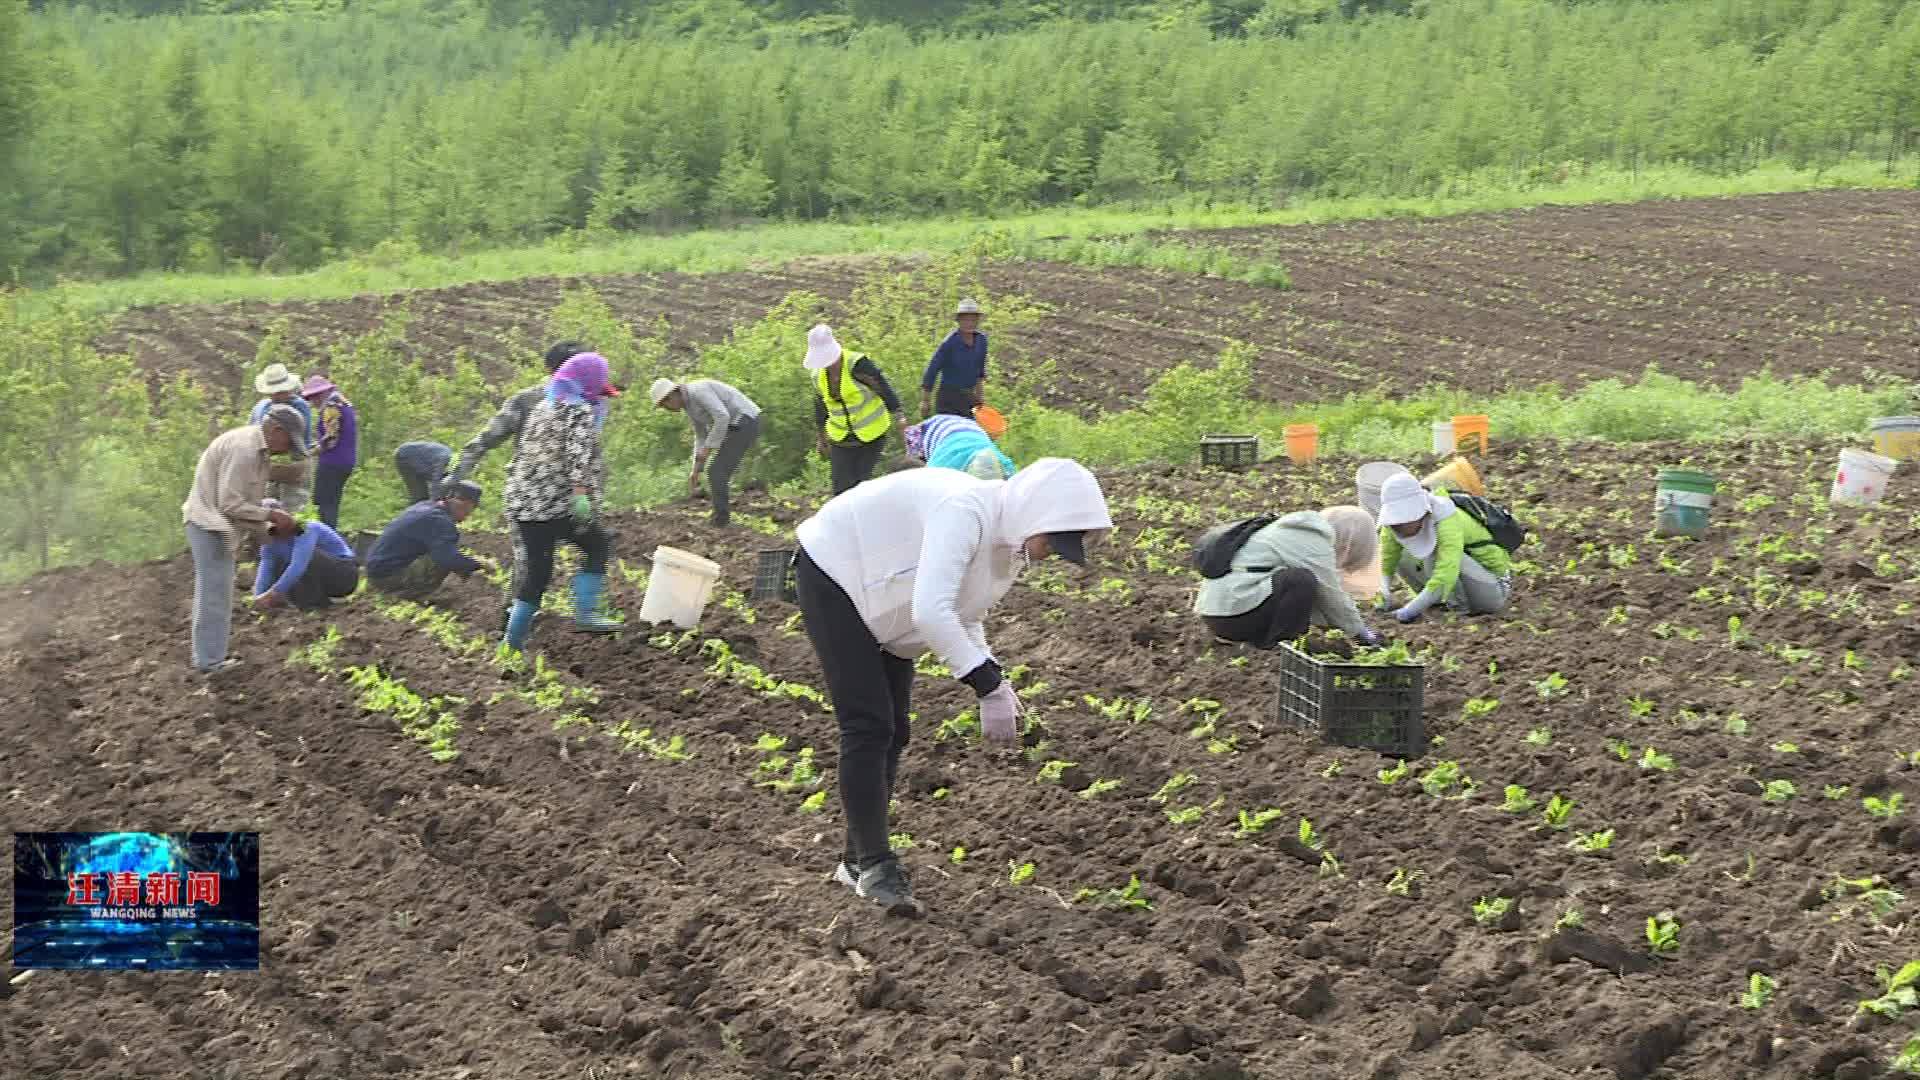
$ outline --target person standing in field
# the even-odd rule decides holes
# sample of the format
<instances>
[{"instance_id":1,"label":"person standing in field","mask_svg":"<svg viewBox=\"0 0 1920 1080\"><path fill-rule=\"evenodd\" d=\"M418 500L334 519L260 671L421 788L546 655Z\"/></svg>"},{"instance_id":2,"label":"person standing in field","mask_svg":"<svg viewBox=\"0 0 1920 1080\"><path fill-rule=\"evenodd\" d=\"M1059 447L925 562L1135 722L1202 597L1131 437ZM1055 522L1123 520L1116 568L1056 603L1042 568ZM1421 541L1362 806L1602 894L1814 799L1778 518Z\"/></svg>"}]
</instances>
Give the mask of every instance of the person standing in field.
<instances>
[{"instance_id":1,"label":"person standing in field","mask_svg":"<svg viewBox=\"0 0 1920 1080\"><path fill-rule=\"evenodd\" d=\"M870 479L881 457L890 423L905 429L900 400L877 365L863 353L844 351L828 325L818 324L809 333L804 369L814 374L816 399L814 404L818 451L830 461L834 496Z\"/></svg>"},{"instance_id":2,"label":"person standing in field","mask_svg":"<svg viewBox=\"0 0 1920 1080\"><path fill-rule=\"evenodd\" d=\"M988 343L987 335L978 329L983 317L980 306L973 299L962 299L956 307L955 316L957 326L937 347L923 376L921 412L923 419L936 413L972 418L974 407L983 403Z\"/></svg>"},{"instance_id":3,"label":"person standing in field","mask_svg":"<svg viewBox=\"0 0 1920 1080\"><path fill-rule=\"evenodd\" d=\"M268 364L255 378L255 390L265 396L255 404L250 414L250 422L258 424L273 405L286 404L294 408L306 426L297 436L303 447L311 447L314 430L314 417L311 405L299 394L302 386L301 380L283 363ZM303 458L298 470L283 467L280 471L295 478L269 477L267 495L279 499L287 513L296 514L308 503L312 487L311 478L312 462Z\"/></svg>"},{"instance_id":4,"label":"person standing in field","mask_svg":"<svg viewBox=\"0 0 1920 1080\"><path fill-rule=\"evenodd\" d=\"M695 433L691 470L688 479L689 496L697 496L703 469L707 475L712 504L710 524L724 528L730 521L730 482L747 452L758 439L761 428L759 407L741 391L724 382L705 378L683 383L660 377L651 384L650 395L655 406L668 411L684 411Z\"/></svg>"},{"instance_id":5,"label":"person standing in field","mask_svg":"<svg viewBox=\"0 0 1920 1080\"><path fill-rule=\"evenodd\" d=\"M1485 525L1455 505L1442 489L1429 494L1411 474L1403 472L1384 480L1380 492L1381 572L1389 584L1397 573L1418 595L1392 613L1400 623L1414 622L1437 602L1472 615L1503 612L1512 596L1512 560Z\"/></svg>"},{"instance_id":6,"label":"person standing in field","mask_svg":"<svg viewBox=\"0 0 1920 1080\"><path fill-rule=\"evenodd\" d=\"M403 443L395 451L395 466L409 497L410 503L418 503L438 499L448 479L447 469L453 455L452 448L437 442L420 440Z\"/></svg>"},{"instance_id":7,"label":"person standing in field","mask_svg":"<svg viewBox=\"0 0 1920 1080\"><path fill-rule=\"evenodd\" d=\"M1106 500L1094 475L1073 460L1041 459L1003 483L984 482L949 469L919 469L891 474L830 500L796 530L795 582L806 631L821 665L839 729L838 785L846 824L845 846L833 879L894 915L918 914L909 878L889 845L889 805L909 731L915 658L929 649L975 693L982 733L992 746L1014 746L1021 703L988 646L983 621L1029 563L1055 555L1084 567L1087 547L1112 527Z\"/></svg>"},{"instance_id":8,"label":"person standing in field","mask_svg":"<svg viewBox=\"0 0 1920 1080\"><path fill-rule=\"evenodd\" d=\"M386 526L372 546L366 560L367 584L377 592L405 599L422 600L438 589L449 572L469 580L475 572L494 569L491 561L461 552L458 527L476 508L483 494L480 486L468 480L449 485L439 499L415 502Z\"/></svg>"},{"instance_id":9,"label":"person standing in field","mask_svg":"<svg viewBox=\"0 0 1920 1080\"><path fill-rule=\"evenodd\" d=\"M969 417L962 417L942 413L930 417L906 429L903 435L908 454L932 467L959 470L984 480L999 480L1011 477L1016 470L1013 460L1003 453L981 425Z\"/></svg>"},{"instance_id":10,"label":"person standing in field","mask_svg":"<svg viewBox=\"0 0 1920 1080\"><path fill-rule=\"evenodd\" d=\"M355 408L324 375L313 375L303 386L301 395L314 411L317 437L314 488L314 500L319 519L330 531L337 530L340 506L346 483L357 465L357 417Z\"/></svg>"},{"instance_id":11,"label":"person standing in field","mask_svg":"<svg viewBox=\"0 0 1920 1080\"><path fill-rule=\"evenodd\" d=\"M332 600L350 596L359 586L360 568L351 547L334 528L320 521L304 524L294 523L290 532L277 530L260 548L253 594L254 605L272 610L289 606L302 610L318 610L330 607ZM276 500L266 499L263 503L270 511L281 509Z\"/></svg>"},{"instance_id":12,"label":"person standing in field","mask_svg":"<svg viewBox=\"0 0 1920 1080\"><path fill-rule=\"evenodd\" d=\"M611 384L607 360L595 353L581 353L566 360L549 380L547 394L529 413L510 467L505 500L508 519L516 523L516 561L524 570L509 615L503 644L516 651L524 651L535 612L552 577L555 549L562 540L573 543L584 559L572 578L576 628L592 632L617 632L623 625L603 615L600 606L612 536L599 520L603 509L605 471L601 435L609 400L620 392Z\"/></svg>"},{"instance_id":13,"label":"person standing in field","mask_svg":"<svg viewBox=\"0 0 1920 1080\"><path fill-rule=\"evenodd\" d=\"M265 505L270 457L274 454L304 457L305 419L290 404L276 403L264 411L259 422L232 429L213 440L197 461L193 485L182 507L183 522L194 567L191 664L196 672L208 676L222 674L241 664L240 659L228 655L237 553L244 536L264 537L293 531L294 521L289 512Z\"/></svg>"}]
</instances>

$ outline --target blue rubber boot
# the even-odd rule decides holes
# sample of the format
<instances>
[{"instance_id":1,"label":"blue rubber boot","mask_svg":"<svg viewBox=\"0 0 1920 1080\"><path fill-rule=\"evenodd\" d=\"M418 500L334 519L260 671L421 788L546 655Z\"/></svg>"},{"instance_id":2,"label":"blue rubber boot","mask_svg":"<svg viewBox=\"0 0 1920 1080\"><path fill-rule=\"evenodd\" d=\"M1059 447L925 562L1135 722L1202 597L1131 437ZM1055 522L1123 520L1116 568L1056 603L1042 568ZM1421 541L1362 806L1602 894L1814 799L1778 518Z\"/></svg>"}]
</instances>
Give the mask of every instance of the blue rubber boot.
<instances>
[{"instance_id":1,"label":"blue rubber boot","mask_svg":"<svg viewBox=\"0 0 1920 1080\"><path fill-rule=\"evenodd\" d=\"M576 628L588 632L615 632L623 629L623 624L609 619L601 610L600 604L605 575L576 572L573 577L573 586Z\"/></svg>"},{"instance_id":2,"label":"blue rubber boot","mask_svg":"<svg viewBox=\"0 0 1920 1080\"><path fill-rule=\"evenodd\" d=\"M512 650L524 652L536 608L534 604L521 600L515 600L509 615L503 644Z\"/></svg>"}]
</instances>

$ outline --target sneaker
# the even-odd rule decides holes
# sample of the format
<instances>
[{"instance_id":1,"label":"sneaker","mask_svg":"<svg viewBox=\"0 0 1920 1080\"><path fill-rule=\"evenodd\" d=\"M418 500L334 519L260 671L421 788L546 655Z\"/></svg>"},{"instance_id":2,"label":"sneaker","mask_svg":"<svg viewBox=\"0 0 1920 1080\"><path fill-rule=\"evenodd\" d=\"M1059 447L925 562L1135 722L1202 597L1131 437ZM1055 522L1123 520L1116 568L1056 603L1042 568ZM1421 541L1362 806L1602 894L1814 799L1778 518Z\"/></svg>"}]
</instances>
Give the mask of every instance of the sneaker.
<instances>
[{"instance_id":1,"label":"sneaker","mask_svg":"<svg viewBox=\"0 0 1920 1080\"><path fill-rule=\"evenodd\" d=\"M211 678L225 674L241 666L243 662L241 658L230 656L208 667L196 669L203 677Z\"/></svg>"},{"instance_id":2,"label":"sneaker","mask_svg":"<svg viewBox=\"0 0 1920 1080\"><path fill-rule=\"evenodd\" d=\"M833 880L848 887L858 896L878 904L890 915L915 916L922 912L921 905L913 897L908 875L897 859L890 858L859 871L843 860L836 867Z\"/></svg>"}]
</instances>

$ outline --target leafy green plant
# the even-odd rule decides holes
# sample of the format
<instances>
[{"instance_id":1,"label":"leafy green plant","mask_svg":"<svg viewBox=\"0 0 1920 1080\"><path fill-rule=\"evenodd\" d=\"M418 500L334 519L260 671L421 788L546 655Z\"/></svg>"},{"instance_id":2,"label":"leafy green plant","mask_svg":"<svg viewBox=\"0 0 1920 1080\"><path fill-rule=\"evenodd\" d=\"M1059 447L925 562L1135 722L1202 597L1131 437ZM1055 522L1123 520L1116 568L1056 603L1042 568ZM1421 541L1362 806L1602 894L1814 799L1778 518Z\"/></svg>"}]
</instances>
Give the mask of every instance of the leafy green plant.
<instances>
[{"instance_id":1,"label":"leafy green plant","mask_svg":"<svg viewBox=\"0 0 1920 1080\"><path fill-rule=\"evenodd\" d=\"M1632 749L1630 744L1624 740L1616 738L1607 739L1605 744L1607 751L1623 762L1632 761Z\"/></svg>"},{"instance_id":2,"label":"leafy green plant","mask_svg":"<svg viewBox=\"0 0 1920 1080\"><path fill-rule=\"evenodd\" d=\"M1543 700L1550 700L1554 698L1564 696L1568 691L1569 682L1566 678L1556 671L1532 684L1536 691Z\"/></svg>"},{"instance_id":3,"label":"leafy green plant","mask_svg":"<svg viewBox=\"0 0 1920 1080\"><path fill-rule=\"evenodd\" d=\"M1673 770L1674 764L1671 756L1657 752L1655 748L1647 745L1644 749L1638 766L1642 769L1647 769L1665 772Z\"/></svg>"},{"instance_id":4,"label":"leafy green plant","mask_svg":"<svg viewBox=\"0 0 1920 1080\"><path fill-rule=\"evenodd\" d=\"M1022 863L1009 861L1009 883L1016 886L1028 883L1032 880L1036 872L1034 863L1030 861Z\"/></svg>"},{"instance_id":5,"label":"leafy green plant","mask_svg":"<svg viewBox=\"0 0 1920 1080\"><path fill-rule=\"evenodd\" d=\"M1487 898L1483 896L1473 904L1473 916L1477 924L1484 926L1498 924L1505 919L1513 904L1513 899L1502 897Z\"/></svg>"},{"instance_id":6,"label":"leafy green plant","mask_svg":"<svg viewBox=\"0 0 1920 1080\"><path fill-rule=\"evenodd\" d=\"M1057 784L1061 783L1065 770L1076 767L1076 762L1054 759L1043 764L1036 775L1035 783L1048 783Z\"/></svg>"},{"instance_id":7,"label":"leafy green plant","mask_svg":"<svg viewBox=\"0 0 1920 1080\"><path fill-rule=\"evenodd\" d=\"M1758 972L1752 972L1749 977L1747 989L1739 995L1739 1004L1747 1009L1756 1010L1765 1008L1770 1002L1778 986L1777 981L1769 976Z\"/></svg>"},{"instance_id":8,"label":"leafy green plant","mask_svg":"<svg viewBox=\"0 0 1920 1080\"><path fill-rule=\"evenodd\" d=\"M1504 788L1504 801L1500 809L1504 812L1518 814L1530 813L1538 804L1530 797L1526 788L1522 786L1510 784Z\"/></svg>"},{"instance_id":9,"label":"leafy green plant","mask_svg":"<svg viewBox=\"0 0 1920 1080\"><path fill-rule=\"evenodd\" d=\"M1580 929L1584 924L1584 916L1578 908L1569 908L1557 917L1555 923L1555 929Z\"/></svg>"},{"instance_id":10,"label":"leafy green plant","mask_svg":"<svg viewBox=\"0 0 1920 1080\"><path fill-rule=\"evenodd\" d=\"M1523 738L1523 742L1534 747L1546 747L1551 743L1553 738L1551 730L1546 728L1536 728L1530 730Z\"/></svg>"},{"instance_id":11,"label":"leafy green plant","mask_svg":"<svg viewBox=\"0 0 1920 1080\"><path fill-rule=\"evenodd\" d=\"M1238 811L1235 838L1242 839L1264 832L1273 822L1286 815L1286 811L1276 808L1272 808L1252 813L1244 809Z\"/></svg>"},{"instance_id":12,"label":"leafy green plant","mask_svg":"<svg viewBox=\"0 0 1920 1080\"><path fill-rule=\"evenodd\" d=\"M1883 966L1877 969L1876 978L1882 985L1882 993L1877 998L1860 1001L1857 1011L1871 1013L1891 1019L1898 1019L1904 1011L1920 1006L1920 961L1910 961L1895 972Z\"/></svg>"},{"instance_id":13,"label":"leafy green plant","mask_svg":"<svg viewBox=\"0 0 1920 1080\"><path fill-rule=\"evenodd\" d=\"M1167 804L1173 796L1193 783L1197 777L1190 773L1178 773L1168 779L1153 795L1149 796L1149 801L1161 805Z\"/></svg>"},{"instance_id":14,"label":"leafy green plant","mask_svg":"<svg viewBox=\"0 0 1920 1080\"><path fill-rule=\"evenodd\" d=\"M1418 780L1422 788L1428 795L1435 797L1450 797L1456 788L1463 788L1462 794L1469 793L1474 783L1456 761L1444 761L1438 763Z\"/></svg>"},{"instance_id":15,"label":"leafy green plant","mask_svg":"<svg viewBox=\"0 0 1920 1080\"><path fill-rule=\"evenodd\" d=\"M1087 800L1095 800L1104 794L1120 787L1122 782L1117 779L1095 779L1088 787L1077 793L1077 797Z\"/></svg>"},{"instance_id":16,"label":"leafy green plant","mask_svg":"<svg viewBox=\"0 0 1920 1080\"><path fill-rule=\"evenodd\" d=\"M1543 817L1546 827L1557 830L1567 827L1574 801L1558 795L1553 795L1544 809Z\"/></svg>"},{"instance_id":17,"label":"leafy green plant","mask_svg":"<svg viewBox=\"0 0 1920 1080\"><path fill-rule=\"evenodd\" d=\"M1846 798L1852 787L1845 785L1823 785L1823 799L1836 801Z\"/></svg>"},{"instance_id":18,"label":"leafy green plant","mask_svg":"<svg viewBox=\"0 0 1920 1080\"><path fill-rule=\"evenodd\" d=\"M1567 846L1578 851L1590 853L1608 850L1615 836L1615 830L1611 828L1602 831L1577 835Z\"/></svg>"},{"instance_id":19,"label":"leafy green plant","mask_svg":"<svg viewBox=\"0 0 1920 1080\"><path fill-rule=\"evenodd\" d=\"M1670 959L1678 954L1680 923L1674 918L1673 913L1664 911L1655 916L1650 916L1646 922L1646 936L1652 953L1656 958Z\"/></svg>"},{"instance_id":20,"label":"leafy green plant","mask_svg":"<svg viewBox=\"0 0 1920 1080\"><path fill-rule=\"evenodd\" d=\"M1902 793L1895 792L1884 799L1876 797L1867 797L1862 800L1864 807L1871 816L1889 820L1899 815L1902 811L1905 798Z\"/></svg>"},{"instance_id":21,"label":"leafy green plant","mask_svg":"<svg viewBox=\"0 0 1920 1080\"><path fill-rule=\"evenodd\" d=\"M1470 720L1478 719L1490 715L1500 707L1500 700L1492 698L1471 698L1463 705L1463 715L1465 719Z\"/></svg>"},{"instance_id":22,"label":"leafy green plant","mask_svg":"<svg viewBox=\"0 0 1920 1080\"><path fill-rule=\"evenodd\" d=\"M1627 704L1630 715L1634 717L1646 717L1651 715L1656 705L1654 700L1636 695L1627 699Z\"/></svg>"},{"instance_id":23,"label":"leafy green plant","mask_svg":"<svg viewBox=\"0 0 1920 1080\"><path fill-rule=\"evenodd\" d=\"M1074 896L1073 903L1091 902L1096 906L1116 910L1152 910L1153 906L1144 894L1142 883L1136 875L1130 877L1128 885L1117 889L1104 889L1082 888Z\"/></svg>"},{"instance_id":24,"label":"leafy green plant","mask_svg":"<svg viewBox=\"0 0 1920 1080\"><path fill-rule=\"evenodd\" d=\"M963 864L968 856L968 850L962 846L957 846L952 849L949 856L950 862L956 865Z\"/></svg>"},{"instance_id":25,"label":"leafy green plant","mask_svg":"<svg viewBox=\"0 0 1920 1080\"><path fill-rule=\"evenodd\" d=\"M1393 768L1378 770L1377 775L1378 781L1383 784L1392 785L1405 778L1411 771L1411 765L1409 761L1401 759Z\"/></svg>"},{"instance_id":26,"label":"leafy green plant","mask_svg":"<svg viewBox=\"0 0 1920 1080\"><path fill-rule=\"evenodd\" d=\"M1408 870L1396 867L1393 876L1385 885L1385 891L1390 894L1404 897L1409 896L1418 883L1426 878L1424 872L1418 869Z\"/></svg>"},{"instance_id":27,"label":"leafy green plant","mask_svg":"<svg viewBox=\"0 0 1920 1080\"><path fill-rule=\"evenodd\" d=\"M1763 801L1770 802L1784 802L1793 798L1797 793L1797 786L1790 781L1785 779L1775 779L1767 782L1764 786Z\"/></svg>"}]
</instances>

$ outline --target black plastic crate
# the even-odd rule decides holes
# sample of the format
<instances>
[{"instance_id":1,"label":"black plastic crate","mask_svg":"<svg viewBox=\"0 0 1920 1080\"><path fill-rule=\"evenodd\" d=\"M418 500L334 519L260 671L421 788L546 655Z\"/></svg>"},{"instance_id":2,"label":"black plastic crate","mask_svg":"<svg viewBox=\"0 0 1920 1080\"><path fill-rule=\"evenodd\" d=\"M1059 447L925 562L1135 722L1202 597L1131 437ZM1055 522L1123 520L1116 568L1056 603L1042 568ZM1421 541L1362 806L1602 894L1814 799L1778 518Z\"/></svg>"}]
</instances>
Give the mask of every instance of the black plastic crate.
<instances>
[{"instance_id":1,"label":"black plastic crate","mask_svg":"<svg viewBox=\"0 0 1920 1080\"><path fill-rule=\"evenodd\" d=\"M1396 758L1419 758L1426 753L1428 747L1423 718L1424 665L1381 666L1320 661L1289 645L1281 646L1280 681L1276 704L1276 718L1303 731L1316 732L1323 743L1374 751Z\"/></svg>"},{"instance_id":2,"label":"black plastic crate","mask_svg":"<svg viewBox=\"0 0 1920 1080\"><path fill-rule=\"evenodd\" d=\"M779 600L791 603L797 603L797 592L793 572L793 564L797 553L792 549L759 551L751 597L754 602Z\"/></svg>"},{"instance_id":3,"label":"black plastic crate","mask_svg":"<svg viewBox=\"0 0 1920 1080\"><path fill-rule=\"evenodd\" d=\"M1259 438L1253 435L1207 435L1202 437L1200 448L1202 465L1229 468L1245 468L1257 464L1259 459Z\"/></svg>"}]
</instances>

